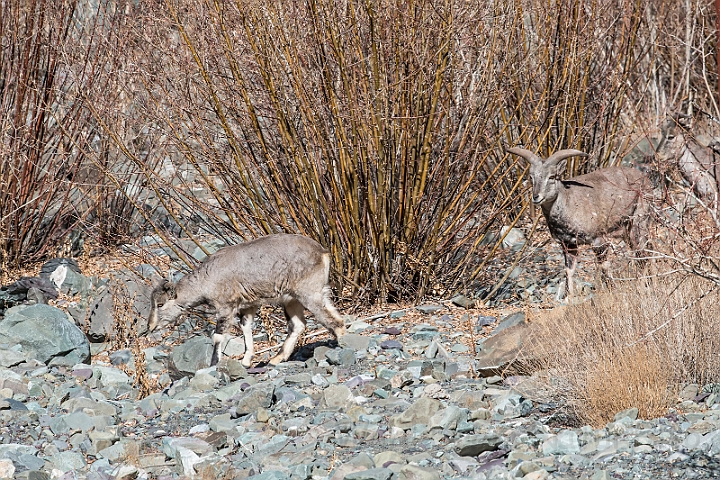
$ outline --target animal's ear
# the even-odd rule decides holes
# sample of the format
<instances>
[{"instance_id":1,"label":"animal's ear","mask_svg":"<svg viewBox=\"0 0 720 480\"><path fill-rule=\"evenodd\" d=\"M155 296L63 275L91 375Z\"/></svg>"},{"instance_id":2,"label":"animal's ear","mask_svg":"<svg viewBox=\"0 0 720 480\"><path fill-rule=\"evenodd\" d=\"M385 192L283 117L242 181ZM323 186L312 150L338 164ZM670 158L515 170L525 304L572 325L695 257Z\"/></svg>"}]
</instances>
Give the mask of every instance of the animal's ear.
<instances>
[{"instance_id":1,"label":"animal's ear","mask_svg":"<svg viewBox=\"0 0 720 480\"><path fill-rule=\"evenodd\" d=\"M176 294L176 289L175 285L171 282L165 280L163 287L169 299L175 299L177 295Z\"/></svg>"}]
</instances>

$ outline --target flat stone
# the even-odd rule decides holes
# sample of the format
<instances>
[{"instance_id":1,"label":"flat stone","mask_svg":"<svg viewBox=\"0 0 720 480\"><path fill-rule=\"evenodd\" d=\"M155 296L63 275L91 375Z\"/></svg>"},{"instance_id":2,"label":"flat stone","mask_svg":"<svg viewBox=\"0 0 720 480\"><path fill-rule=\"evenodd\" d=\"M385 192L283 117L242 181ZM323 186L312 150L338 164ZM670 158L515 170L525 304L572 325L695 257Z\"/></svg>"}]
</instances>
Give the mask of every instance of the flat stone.
<instances>
[{"instance_id":1,"label":"flat stone","mask_svg":"<svg viewBox=\"0 0 720 480\"><path fill-rule=\"evenodd\" d=\"M473 457L478 455L483 452L497 450L504 440L497 434L479 434L477 435L467 435L460 438L455 444L454 451L461 456L469 456Z\"/></svg>"},{"instance_id":2,"label":"flat stone","mask_svg":"<svg viewBox=\"0 0 720 480\"><path fill-rule=\"evenodd\" d=\"M416 424L423 424L428 425L433 415L441 408L442 404L437 400L426 397L422 397L417 400L409 407L404 411L389 418L389 425L407 430L411 428Z\"/></svg>"},{"instance_id":3,"label":"flat stone","mask_svg":"<svg viewBox=\"0 0 720 480\"><path fill-rule=\"evenodd\" d=\"M403 349L403 345L399 341L393 340L384 340L379 346L383 349L396 349L401 350Z\"/></svg>"},{"instance_id":4,"label":"flat stone","mask_svg":"<svg viewBox=\"0 0 720 480\"><path fill-rule=\"evenodd\" d=\"M445 308L445 307L441 305L431 304L424 304L422 305L414 307L419 311L426 314L432 314L437 312Z\"/></svg>"},{"instance_id":5,"label":"flat stone","mask_svg":"<svg viewBox=\"0 0 720 480\"><path fill-rule=\"evenodd\" d=\"M209 423L209 427L212 431L217 432L228 432L233 430L237 425L237 421L232 419L230 413L223 414L217 415L212 418Z\"/></svg>"},{"instance_id":6,"label":"flat stone","mask_svg":"<svg viewBox=\"0 0 720 480\"><path fill-rule=\"evenodd\" d=\"M415 465L405 465L400 469L400 473L404 475L406 480L440 480L440 475L438 471L432 468L423 467Z\"/></svg>"},{"instance_id":7,"label":"flat stone","mask_svg":"<svg viewBox=\"0 0 720 480\"><path fill-rule=\"evenodd\" d=\"M16 469L13 463L10 459L0 459L0 479L10 479L14 478L15 471Z\"/></svg>"},{"instance_id":8,"label":"flat stone","mask_svg":"<svg viewBox=\"0 0 720 480\"><path fill-rule=\"evenodd\" d=\"M20 345L27 358L34 358L46 364L71 366L80 363L86 362L90 356L90 346L85 334L76 327L65 312L57 308L43 304L19 305L6 310L4 319L0 323L0 344Z\"/></svg>"},{"instance_id":9,"label":"flat stone","mask_svg":"<svg viewBox=\"0 0 720 480\"><path fill-rule=\"evenodd\" d=\"M390 480L393 474L393 471L387 468L373 468L366 470L347 474L344 478L346 480Z\"/></svg>"},{"instance_id":10,"label":"flat stone","mask_svg":"<svg viewBox=\"0 0 720 480\"><path fill-rule=\"evenodd\" d=\"M373 458L373 464L379 467L388 468L391 464L404 465L408 462L398 452L392 451L386 451L376 454Z\"/></svg>"},{"instance_id":11,"label":"flat stone","mask_svg":"<svg viewBox=\"0 0 720 480\"><path fill-rule=\"evenodd\" d=\"M93 374L104 386L124 384L132 384L132 379L124 372L117 368L97 365L93 365Z\"/></svg>"},{"instance_id":12,"label":"flat stone","mask_svg":"<svg viewBox=\"0 0 720 480\"><path fill-rule=\"evenodd\" d=\"M10 368L18 365L26 360L25 356L23 353L10 350L0 350L0 367Z\"/></svg>"},{"instance_id":13,"label":"flat stone","mask_svg":"<svg viewBox=\"0 0 720 480\"><path fill-rule=\"evenodd\" d=\"M210 367L213 345L212 340L205 336L197 336L189 339L182 344L174 348L169 360L168 368L172 377L176 379L186 376L192 376L199 370Z\"/></svg>"},{"instance_id":14,"label":"flat stone","mask_svg":"<svg viewBox=\"0 0 720 480\"><path fill-rule=\"evenodd\" d=\"M579 452L580 448L577 434L571 430L564 430L558 434L547 439L542 444L542 451L544 455L564 455L575 454Z\"/></svg>"},{"instance_id":15,"label":"flat stone","mask_svg":"<svg viewBox=\"0 0 720 480\"><path fill-rule=\"evenodd\" d=\"M210 453L213 451L213 447L207 442L201 439L192 437L163 437L162 444L163 452L170 458L179 458L181 455L181 450L186 449L191 451L198 455L205 455Z\"/></svg>"},{"instance_id":16,"label":"flat stone","mask_svg":"<svg viewBox=\"0 0 720 480\"><path fill-rule=\"evenodd\" d=\"M370 337L362 335L352 333L348 333L339 339L340 346L348 348L355 351L363 350L367 350L369 346L370 342Z\"/></svg>"},{"instance_id":17,"label":"flat stone","mask_svg":"<svg viewBox=\"0 0 720 480\"><path fill-rule=\"evenodd\" d=\"M638 418L638 414L639 412L637 408L633 407L622 411L615 414L614 419L616 422L624 418L628 418L632 420L636 420Z\"/></svg>"},{"instance_id":18,"label":"flat stone","mask_svg":"<svg viewBox=\"0 0 720 480\"><path fill-rule=\"evenodd\" d=\"M455 296L450 300L453 304L462 308L473 308L477 302L463 295L460 294Z\"/></svg>"},{"instance_id":19,"label":"flat stone","mask_svg":"<svg viewBox=\"0 0 720 480\"><path fill-rule=\"evenodd\" d=\"M71 451L64 451L52 456L51 461L54 467L62 472L75 471L81 470L85 467L86 463L83 455L77 452Z\"/></svg>"}]
</instances>

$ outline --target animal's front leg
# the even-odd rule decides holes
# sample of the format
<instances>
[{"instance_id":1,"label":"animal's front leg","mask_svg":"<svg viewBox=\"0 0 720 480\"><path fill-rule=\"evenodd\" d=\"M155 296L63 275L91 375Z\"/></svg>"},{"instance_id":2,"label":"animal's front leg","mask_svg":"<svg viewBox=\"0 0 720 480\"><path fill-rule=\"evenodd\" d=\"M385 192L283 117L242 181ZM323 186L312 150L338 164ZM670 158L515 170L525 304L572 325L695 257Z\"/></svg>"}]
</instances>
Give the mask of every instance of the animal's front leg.
<instances>
[{"instance_id":1,"label":"animal's front leg","mask_svg":"<svg viewBox=\"0 0 720 480\"><path fill-rule=\"evenodd\" d=\"M243 333L245 345L245 353L242 361L242 365L247 368L251 366L254 353L253 330L253 323L256 310L254 309L250 309L241 311L241 328Z\"/></svg>"},{"instance_id":2,"label":"animal's front leg","mask_svg":"<svg viewBox=\"0 0 720 480\"><path fill-rule=\"evenodd\" d=\"M227 324L233 315L233 310L220 310L217 315L215 331L213 335L213 351L211 361L211 366L217 365L222 357L222 347L225 337L223 333L226 330Z\"/></svg>"},{"instance_id":3,"label":"animal's front leg","mask_svg":"<svg viewBox=\"0 0 720 480\"><path fill-rule=\"evenodd\" d=\"M563 246L565 262L566 269L565 269L568 294L568 298L574 297L575 293L573 278L577 265L577 255L578 251L577 246Z\"/></svg>"}]
</instances>

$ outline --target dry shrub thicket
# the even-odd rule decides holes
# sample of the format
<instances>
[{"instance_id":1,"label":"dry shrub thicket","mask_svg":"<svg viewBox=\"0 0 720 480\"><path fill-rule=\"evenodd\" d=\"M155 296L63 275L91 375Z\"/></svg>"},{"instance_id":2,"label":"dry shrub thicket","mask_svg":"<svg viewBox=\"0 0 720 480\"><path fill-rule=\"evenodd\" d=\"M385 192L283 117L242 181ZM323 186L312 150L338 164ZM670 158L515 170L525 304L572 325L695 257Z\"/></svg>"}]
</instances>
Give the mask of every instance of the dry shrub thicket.
<instances>
[{"instance_id":1,"label":"dry shrub thicket","mask_svg":"<svg viewBox=\"0 0 720 480\"><path fill-rule=\"evenodd\" d=\"M208 231L229 241L280 231L300 232L318 239L332 251L338 283L351 288L353 297L374 300L455 292L480 279L499 242L491 236L502 227L528 221L523 166L504 154L503 146L519 143L546 151L571 147L593 152L592 161L571 163L569 170L577 172L620 160L649 125L655 125L667 107L691 93L695 102L710 107L715 71L704 63L711 60L708 2L602 0L598 1L389 2L279 1L195 2L167 0L133 9L127 26L125 55L113 71L116 83L110 94L133 100L126 112L112 103L93 102L94 111L106 134L153 188L167 220L191 240ZM119 116L138 133L130 139L110 118ZM683 47L686 39L692 46L690 58Z\"/></svg>"}]
</instances>

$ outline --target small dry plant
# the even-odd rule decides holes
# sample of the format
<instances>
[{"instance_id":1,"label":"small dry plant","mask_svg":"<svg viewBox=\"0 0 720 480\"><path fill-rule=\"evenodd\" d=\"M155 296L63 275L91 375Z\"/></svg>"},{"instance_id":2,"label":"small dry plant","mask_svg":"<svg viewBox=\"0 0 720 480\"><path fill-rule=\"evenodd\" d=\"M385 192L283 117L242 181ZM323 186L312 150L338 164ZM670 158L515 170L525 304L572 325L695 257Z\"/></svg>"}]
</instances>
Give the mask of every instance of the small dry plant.
<instances>
[{"instance_id":1,"label":"small dry plant","mask_svg":"<svg viewBox=\"0 0 720 480\"><path fill-rule=\"evenodd\" d=\"M114 350L128 348L132 351L134 362L134 373L126 364L119 367L128 375L134 377L134 386L139 389L138 399L145 398L156 390L156 381L152 380L147 372L144 352L139 341L138 323L134 317L133 310L133 302L134 298L129 295L127 289L119 279L115 278L111 283L110 290L113 302L114 332Z\"/></svg>"},{"instance_id":2,"label":"small dry plant","mask_svg":"<svg viewBox=\"0 0 720 480\"><path fill-rule=\"evenodd\" d=\"M612 420L615 413L631 407L638 408L641 419L662 416L675 401L677 392L687 383L704 383L720 380L720 358L715 354L720 346L720 334L716 327L714 307L719 299L712 283L695 276L675 275L667 277L655 277L626 284L611 291L602 291L588 302L556 310L538 322L534 347L541 358L541 367L552 373L557 393L565 398L583 421L598 426Z\"/></svg>"}]
</instances>

